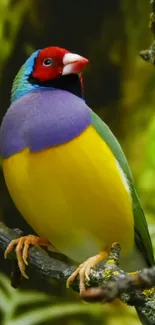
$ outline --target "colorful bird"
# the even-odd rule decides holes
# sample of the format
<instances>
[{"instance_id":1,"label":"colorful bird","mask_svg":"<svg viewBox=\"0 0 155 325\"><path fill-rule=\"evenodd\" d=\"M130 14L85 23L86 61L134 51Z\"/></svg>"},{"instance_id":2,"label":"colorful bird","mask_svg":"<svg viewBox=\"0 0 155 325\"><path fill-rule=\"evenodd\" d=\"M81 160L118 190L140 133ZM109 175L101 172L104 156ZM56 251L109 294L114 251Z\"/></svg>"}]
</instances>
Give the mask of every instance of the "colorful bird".
<instances>
[{"instance_id":1,"label":"colorful bird","mask_svg":"<svg viewBox=\"0 0 155 325\"><path fill-rule=\"evenodd\" d=\"M76 262L81 263L77 270L68 280L68 285L79 273L80 277L80 292L85 290L85 277L89 277L90 269L106 257L112 244L117 241L121 246L121 266L129 271L135 271L145 266L154 264L154 260L152 246L145 217L137 194L131 172L126 159L118 142L108 127L87 105L83 97L83 91L82 72L89 60L83 57L58 47L48 47L32 54L19 71L13 83L11 99L11 105L5 115L2 123L0 137L0 147L6 184L17 208L39 237L31 235L19 238L11 242L6 251L5 256L16 246L16 252L21 273L26 277L25 268L28 257L28 250L30 245L48 245L52 244L61 252Z\"/></svg>"}]
</instances>

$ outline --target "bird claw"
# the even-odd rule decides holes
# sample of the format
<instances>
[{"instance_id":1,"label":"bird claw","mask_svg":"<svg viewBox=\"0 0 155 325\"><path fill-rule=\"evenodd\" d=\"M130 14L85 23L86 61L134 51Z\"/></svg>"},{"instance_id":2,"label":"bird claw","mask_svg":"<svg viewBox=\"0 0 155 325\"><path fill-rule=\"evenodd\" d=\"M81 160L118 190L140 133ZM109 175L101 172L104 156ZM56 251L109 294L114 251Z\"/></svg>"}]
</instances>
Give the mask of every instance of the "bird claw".
<instances>
[{"instance_id":1,"label":"bird claw","mask_svg":"<svg viewBox=\"0 0 155 325\"><path fill-rule=\"evenodd\" d=\"M66 285L68 289L70 285L79 274L80 281L79 285L80 295L82 295L86 290L85 284L85 280L89 281L90 279L90 277L91 269L96 265L102 260L108 256L108 251L106 250L102 252L101 252L95 256L91 257L84 262L85 263L80 264L78 268L72 274L67 280Z\"/></svg>"},{"instance_id":2,"label":"bird claw","mask_svg":"<svg viewBox=\"0 0 155 325\"><path fill-rule=\"evenodd\" d=\"M29 235L27 236L23 236L19 238L17 238L11 241L6 250L5 249L4 257L7 258L8 254L12 252L15 246L16 246L15 252L16 250L16 255L18 263L18 266L23 277L27 279L29 279L29 278L25 271L26 267L28 264L29 249L31 245L39 247L40 246L49 246L51 245L49 241L47 239L43 239L33 235Z\"/></svg>"}]
</instances>

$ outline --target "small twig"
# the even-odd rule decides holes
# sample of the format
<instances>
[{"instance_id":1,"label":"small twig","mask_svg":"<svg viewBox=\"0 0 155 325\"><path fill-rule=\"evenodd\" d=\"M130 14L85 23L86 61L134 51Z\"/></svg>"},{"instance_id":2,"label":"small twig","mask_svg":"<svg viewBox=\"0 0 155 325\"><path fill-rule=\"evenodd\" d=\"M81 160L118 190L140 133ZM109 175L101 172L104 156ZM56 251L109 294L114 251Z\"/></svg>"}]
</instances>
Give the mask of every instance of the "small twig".
<instances>
[{"instance_id":1,"label":"small twig","mask_svg":"<svg viewBox=\"0 0 155 325\"><path fill-rule=\"evenodd\" d=\"M145 50L143 50L140 52L140 56L141 56L143 60L150 62L154 65L155 65L155 40L154 40L151 45L149 49ZM151 2L150 2L152 6L152 13L150 14L149 27L155 39L155 0L151 0Z\"/></svg>"},{"instance_id":2,"label":"small twig","mask_svg":"<svg viewBox=\"0 0 155 325\"><path fill-rule=\"evenodd\" d=\"M150 2L152 6L153 13L155 13L155 0L151 0ZM155 25L154 27L154 35L155 33Z\"/></svg>"}]
</instances>

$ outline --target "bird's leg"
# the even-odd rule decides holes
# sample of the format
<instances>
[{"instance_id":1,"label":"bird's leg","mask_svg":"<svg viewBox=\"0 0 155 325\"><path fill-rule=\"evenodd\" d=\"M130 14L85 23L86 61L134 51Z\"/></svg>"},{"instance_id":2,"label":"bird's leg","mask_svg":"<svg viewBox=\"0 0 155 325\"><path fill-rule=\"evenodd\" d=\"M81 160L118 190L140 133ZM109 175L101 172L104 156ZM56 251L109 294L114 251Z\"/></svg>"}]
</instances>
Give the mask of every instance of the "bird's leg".
<instances>
[{"instance_id":1,"label":"bird's leg","mask_svg":"<svg viewBox=\"0 0 155 325\"><path fill-rule=\"evenodd\" d=\"M35 246L37 247L42 246L51 247L51 243L46 239L42 238L38 238L40 237L33 235L29 235L27 236L23 236L19 238L12 240L5 251L4 256L6 258L7 258L8 254L12 252L15 246L16 246L16 253L18 264L20 271L23 276L24 277L28 279L29 278L25 272L26 265L28 265L28 261L29 251L30 246Z\"/></svg>"},{"instance_id":2,"label":"bird's leg","mask_svg":"<svg viewBox=\"0 0 155 325\"><path fill-rule=\"evenodd\" d=\"M70 287L71 281L72 283L79 274L79 279L80 283L79 285L80 293L82 296L86 289L85 286L85 282L86 278L89 282L90 279L89 274L90 276L91 269L104 259L107 257L108 257L108 259L107 263L111 264L112 263L117 265L118 263L119 256L120 252L120 247L118 243L116 242L114 242L111 246L111 248L107 247L108 248L103 251L102 251L96 255L87 259L84 263L80 264L78 268L75 271L67 280L66 285L68 289L69 285Z\"/></svg>"},{"instance_id":3,"label":"bird's leg","mask_svg":"<svg viewBox=\"0 0 155 325\"><path fill-rule=\"evenodd\" d=\"M79 274L80 282L79 286L80 290L80 294L83 294L86 289L85 288L85 279L89 280L89 277L91 269L92 268L105 258L108 256L108 250L109 249L105 250L92 257L88 258L84 263L80 264L78 268L76 270L67 280L66 285L68 289L69 285L70 287L71 281L72 283Z\"/></svg>"}]
</instances>

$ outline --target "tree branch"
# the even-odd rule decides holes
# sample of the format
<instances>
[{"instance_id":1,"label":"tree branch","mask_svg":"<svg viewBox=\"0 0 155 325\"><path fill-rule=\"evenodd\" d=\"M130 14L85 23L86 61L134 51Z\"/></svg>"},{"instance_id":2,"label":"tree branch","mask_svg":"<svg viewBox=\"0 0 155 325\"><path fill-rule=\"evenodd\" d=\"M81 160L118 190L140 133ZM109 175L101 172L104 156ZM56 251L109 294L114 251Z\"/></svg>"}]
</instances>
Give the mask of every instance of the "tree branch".
<instances>
[{"instance_id":1,"label":"tree branch","mask_svg":"<svg viewBox=\"0 0 155 325\"><path fill-rule=\"evenodd\" d=\"M151 287L155 286L155 267L148 269L144 269L138 272L131 274L125 272L119 268L120 246L117 244L112 248L108 259L102 268L92 269L90 277L90 281L86 281L87 290L82 298L88 301L95 301L110 302L117 298L129 305L134 305L141 309L144 315L155 322L155 289ZM33 276L33 272L29 272L34 269L36 275L40 278L47 280L55 280L61 282L64 286L67 279L77 267L65 261L66 258L61 254L54 252L50 252L49 255L38 248L32 247L29 253L29 264L28 271L30 276ZM19 237L19 233L6 227L3 223L0 223L0 249L4 252L11 240ZM18 279L19 274L17 269L15 252L14 252L8 256L13 260L14 266L14 273ZM79 290L79 283L78 278L72 283L72 289L78 292Z\"/></svg>"},{"instance_id":2,"label":"tree branch","mask_svg":"<svg viewBox=\"0 0 155 325\"><path fill-rule=\"evenodd\" d=\"M150 2L152 6L152 13L150 15L149 27L151 31L153 34L154 39L149 49L145 50L143 50L140 52L140 56L141 56L143 60L150 62L154 65L155 65L155 0L151 0Z\"/></svg>"}]
</instances>

